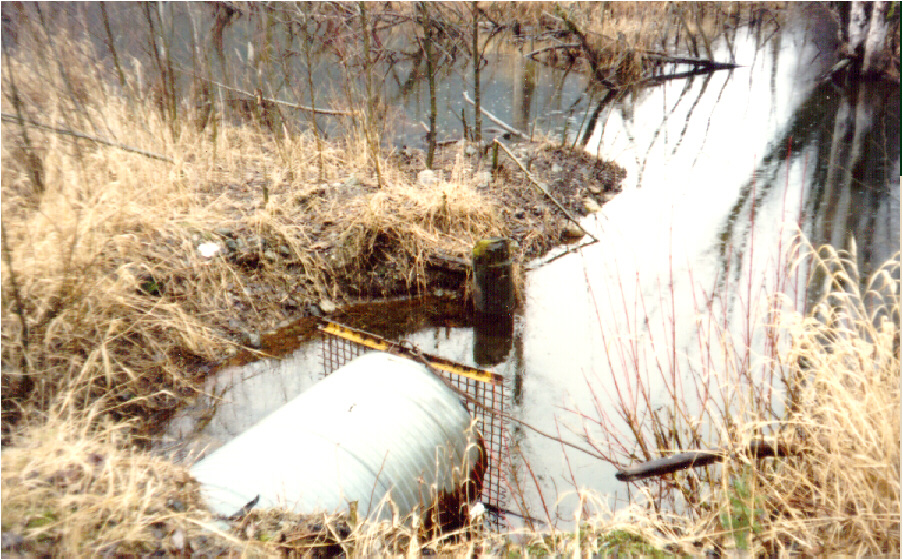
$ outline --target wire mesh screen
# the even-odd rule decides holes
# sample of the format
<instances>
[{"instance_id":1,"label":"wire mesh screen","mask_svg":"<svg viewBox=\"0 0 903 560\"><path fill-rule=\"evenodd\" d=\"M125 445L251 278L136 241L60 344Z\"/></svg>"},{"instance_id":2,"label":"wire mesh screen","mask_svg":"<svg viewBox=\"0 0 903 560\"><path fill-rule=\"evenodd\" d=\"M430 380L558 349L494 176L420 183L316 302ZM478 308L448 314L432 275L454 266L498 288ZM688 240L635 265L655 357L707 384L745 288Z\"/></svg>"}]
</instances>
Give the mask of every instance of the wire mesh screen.
<instances>
[{"instance_id":1,"label":"wire mesh screen","mask_svg":"<svg viewBox=\"0 0 903 560\"><path fill-rule=\"evenodd\" d=\"M502 483L502 474L507 456L503 422L506 405L504 384L500 375L425 354L409 344L402 345L363 331L332 323L328 323L320 327L322 369L324 377L365 352L375 350L384 351L414 359L426 365L432 373L442 378L462 396L462 401L477 422L489 461L484 475L481 500L487 511L486 521L491 529L499 529L504 521L506 491Z\"/></svg>"}]
</instances>

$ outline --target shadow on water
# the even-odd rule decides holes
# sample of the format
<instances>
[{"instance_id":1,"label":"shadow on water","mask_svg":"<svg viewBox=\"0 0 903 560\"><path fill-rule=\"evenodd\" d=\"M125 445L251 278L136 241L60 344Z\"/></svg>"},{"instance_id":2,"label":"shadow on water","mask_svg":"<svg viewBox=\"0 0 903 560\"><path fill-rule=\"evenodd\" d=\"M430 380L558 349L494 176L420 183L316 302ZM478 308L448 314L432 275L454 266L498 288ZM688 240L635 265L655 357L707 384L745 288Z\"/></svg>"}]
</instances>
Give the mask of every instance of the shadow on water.
<instances>
[{"instance_id":1,"label":"shadow on water","mask_svg":"<svg viewBox=\"0 0 903 560\"><path fill-rule=\"evenodd\" d=\"M761 326L767 293L784 292L800 311L817 295L805 288L806 270L789 273L787 252L799 231L813 243L851 248L854 237L862 277L900 250L900 89L868 84L844 91L820 80L832 62L834 34L828 23L805 17L804 11L776 32L745 27L715 46L716 58L736 60L741 68L666 82L615 100L566 83L564 74L503 57L488 67L490 111L527 129L551 106L566 118L566 128L590 152L615 161L628 170L624 191L583 223L601 241L536 267L527 274L524 310L509 324L476 324L459 300L437 299L399 301L350 307L335 319L392 339L406 340L427 352L469 365L492 367L505 377L514 415L547 433L585 447L600 436L599 414L611 415L610 429L623 430L617 419L616 384L666 374L683 381L688 401L703 382L720 385L727 410L736 403L729 384L751 382L757 373L750 364L766 342ZM204 402L172 423L169 436L174 441L200 431L202 445L223 443L314 383L320 373L317 350L300 325L263 342L274 356L284 352L289 357L225 368L210 378L209 393L222 398L214 413ZM506 476L510 495L521 497L509 506L540 518L571 519L579 501L570 493L586 487L608 496L613 508L623 500L625 487L614 479L615 467L514 423L508 427L512 469ZM410 115L424 114L423 80L400 70L398 90ZM442 94L447 115L460 115L460 91L448 86ZM724 336L746 350L741 357L720 354ZM665 407L669 399L652 391L653 402Z\"/></svg>"}]
</instances>

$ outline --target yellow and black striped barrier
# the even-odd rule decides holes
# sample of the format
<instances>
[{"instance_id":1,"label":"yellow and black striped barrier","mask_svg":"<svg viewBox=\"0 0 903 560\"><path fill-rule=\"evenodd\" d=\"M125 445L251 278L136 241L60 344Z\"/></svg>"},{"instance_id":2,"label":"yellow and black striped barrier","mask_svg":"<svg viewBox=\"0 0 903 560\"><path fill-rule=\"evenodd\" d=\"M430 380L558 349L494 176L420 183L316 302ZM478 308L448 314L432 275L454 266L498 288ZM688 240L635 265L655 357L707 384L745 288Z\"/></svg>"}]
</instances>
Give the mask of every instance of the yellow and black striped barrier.
<instances>
[{"instance_id":1,"label":"yellow and black striped barrier","mask_svg":"<svg viewBox=\"0 0 903 560\"><path fill-rule=\"evenodd\" d=\"M468 366L437 356L424 353L412 345L394 342L373 334L357 329L324 320L318 329L322 332L371 349L389 353L424 362L433 368L469 378L478 381L495 385L502 383L503 379L501 375L489 370Z\"/></svg>"}]
</instances>

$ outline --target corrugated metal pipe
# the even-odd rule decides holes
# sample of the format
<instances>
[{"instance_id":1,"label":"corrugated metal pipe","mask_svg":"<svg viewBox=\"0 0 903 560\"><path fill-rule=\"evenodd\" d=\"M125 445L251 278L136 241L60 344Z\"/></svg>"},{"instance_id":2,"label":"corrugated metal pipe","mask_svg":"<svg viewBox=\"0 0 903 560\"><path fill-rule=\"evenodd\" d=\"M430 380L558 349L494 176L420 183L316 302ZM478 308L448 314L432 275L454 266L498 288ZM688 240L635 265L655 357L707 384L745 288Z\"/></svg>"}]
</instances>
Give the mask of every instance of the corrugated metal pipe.
<instances>
[{"instance_id":1,"label":"corrugated metal pipe","mask_svg":"<svg viewBox=\"0 0 903 560\"><path fill-rule=\"evenodd\" d=\"M194 465L190 471L202 486L202 493L213 512L231 517L256 498L258 508L280 507L300 513L340 512L356 501L358 514L376 519L392 519L393 506L402 517L441 504L438 522L445 524L449 518L468 513L461 507L479 499L484 469L482 442L470 415L456 394L421 363L382 353L371 353L353 360Z\"/></svg>"}]
</instances>

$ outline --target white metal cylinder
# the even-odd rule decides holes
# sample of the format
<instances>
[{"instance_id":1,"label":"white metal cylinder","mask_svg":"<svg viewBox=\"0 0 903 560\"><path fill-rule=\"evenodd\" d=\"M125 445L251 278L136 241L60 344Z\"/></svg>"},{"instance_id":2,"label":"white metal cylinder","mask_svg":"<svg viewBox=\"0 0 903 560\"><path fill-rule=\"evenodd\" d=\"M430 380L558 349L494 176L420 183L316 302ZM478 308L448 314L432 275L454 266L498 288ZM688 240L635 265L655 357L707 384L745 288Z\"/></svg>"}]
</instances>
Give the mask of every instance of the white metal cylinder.
<instances>
[{"instance_id":1,"label":"white metal cylinder","mask_svg":"<svg viewBox=\"0 0 903 560\"><path fill-rule=\"evenodd\" d=\"M442 495L455 494L482 458L472 419L456 393L419 363L387 354L371 353L353 360L194 465L190 471L202 486L202 493L213 512L231 516L259 495L258 507L280 507L300 513L333 512L348 509L350 502L357 502L359 514L386 519L393 515L390 506L380 503L388 493L401 516L433 504Z\"/></svg>"}]
</instances>

